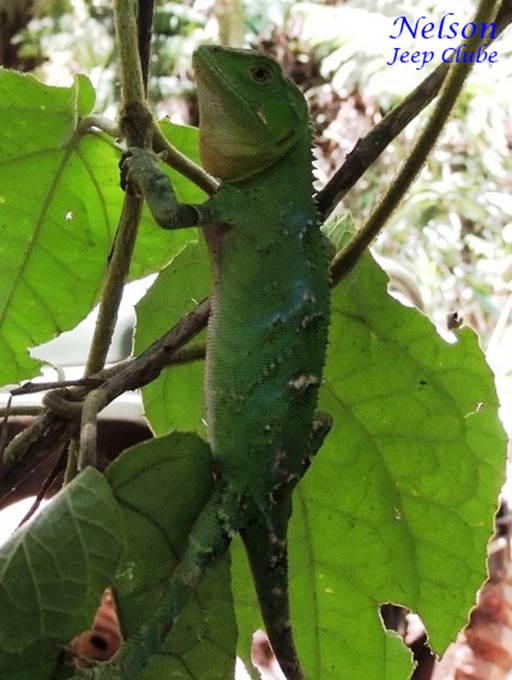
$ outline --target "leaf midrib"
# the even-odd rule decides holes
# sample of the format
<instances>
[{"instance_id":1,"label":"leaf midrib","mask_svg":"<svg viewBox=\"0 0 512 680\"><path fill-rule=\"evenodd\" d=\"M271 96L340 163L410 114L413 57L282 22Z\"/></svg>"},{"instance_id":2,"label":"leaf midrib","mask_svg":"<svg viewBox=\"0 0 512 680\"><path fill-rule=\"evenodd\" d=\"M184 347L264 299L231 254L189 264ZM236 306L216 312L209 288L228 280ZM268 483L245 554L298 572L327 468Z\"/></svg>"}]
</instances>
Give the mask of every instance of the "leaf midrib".
<instances>
[{"instance_id":1,"label":"leaf midrib","mask_svg":"<svg viewBox=\"0 0 512 680\"><path fill-rule=\"evenodd\" d=\"M13 297L21 279L25 273L33 252L37 244L39 236L50 206L69 159L82 135L76 130L63 150L63 155L60 163L49 186L42 206L38 216L32 236L28 243L28 248L20 266L14 277L3 306L0 311L0 327L1 329L7 315L8 310L11 305ZM52 318L53 323L55 323L54 319Z\"/></svg>"}]
</instances>

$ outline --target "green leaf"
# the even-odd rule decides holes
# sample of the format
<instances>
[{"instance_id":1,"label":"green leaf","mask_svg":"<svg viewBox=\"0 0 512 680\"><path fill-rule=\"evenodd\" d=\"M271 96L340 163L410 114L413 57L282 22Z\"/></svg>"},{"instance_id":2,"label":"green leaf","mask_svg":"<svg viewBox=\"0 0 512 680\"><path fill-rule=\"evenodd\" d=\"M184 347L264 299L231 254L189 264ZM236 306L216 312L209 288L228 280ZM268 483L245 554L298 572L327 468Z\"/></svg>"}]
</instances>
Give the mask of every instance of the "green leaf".
<instances>
[{"instance_id":1,"label":"green leaf","mask_svg":"<svg viewBox=\"0 0 512 680\"><path fill-rule=\"evenodd\" d=\"M0 551L0 677L17 672L36 672L41 680L51 676L42 670L55 664L63 645L68 644L75 635L89 628L100 601L103 590L112 583L124 546L120 512L109 487L102 475L92 468L88 468L54 498L35 520L15 533Z\"/></svg>"},{"instance_id":2,"label":"green leaf","mask_svg":"<svg viewBox=\"0 0 512 680\"><path fill-rule=\"evenodd\" d=\"M159 127L161 131L167 139L172 145L196 164L200 166L199 145L199 132L198 128L186 125L179 125L164 119L159 122ZM174 183L178 183L176 187L177 192L181 191L187 193L179 196L180 200L186 200L190 202L199 202L205 199L205 193L176 171L170 169L169 173Z\"/></svg>"},{"instance_id":3,"label":"green leaf","mask_svg":"<svg viewBox=\"0 0 512 680\"><path fill-rule=\"evenodd\" d=\"M348 211L341 215L331 216L321 227L322 232L329 240L332 244L336 252L338 252L346 245L357 230L357 229L352 216Z\"/></svg>"},{"instance_id":4,"label":"green leaf","mask_svg":"<svg viewBox=\"0 0 512 680\"><path fill-rule=\"evenodd\" d=\"M430 321L414 309L403 307L386 293L386 276L367 255L349 277L333 291L331 338L320 405L334 417L334 427L294 497L294 512L290 528L290 565L293 625L306 676L312 680L407 680L412 669L409 653L394 635L384 630L378 613L381 602L400 603L421 615L435 650L440 654L465 624L478 587L486 577L486 545L491 533L504 471L506 439L497 414L497 402L492 375L472 330L462 329L455 344L448 344L438 335ZM233 555L233 589L236 596L242 655L247 659L247 637L260 623L244 557L238 545Z\"/></svg>"},{"instance_id":5,"label":"green leaf","mask_svg":"<svg viewBox=\"0 0 512 680\"><path fill-rule=\"evenodd\" d=\"M204 244L188 244L159 275L152 287L136 307L137 323L135 338L135 351L137 355L181 319L183 315L191 311L210 292L210 270ZM154 431L159 434L167 432L172 429L193 430L205 437L205 427L202 421L205 417L204 398L204 362L197 361L189 364L173 366L163 371L159 378L143 388L142 392L146 415ZM204 342L205 332L193 342Z\"/></svg>"},{"instance_id":6,"label":"green leaf","mask_svg":"<svg viewBox=\"0 0 512 680\"><path fill-rule=\"evenodd\" d=\"M166 583L184 546L190 528L210 495L212 486L210 449L197 435L174 433L131 448L112 464L106 474L122 510L128 546L117 580L116 593L123 630L129 637L148 618L162 594ZM193 599L185 609L172 632L143 675L144 680L163 680L167 678L196 678L200 680L233 680L236 640L236 625L230 588L229 561L227 557L206 573Z\"/></svg>"},{"instance_id":7,"label":"green leaf","mask_svg":"<svg viewBox=\"0 0 512 680\"><path fill-rule=\"evenodd\" d=\"M251 661L252 636L257 629L266 630L261 617L253 580L243 544L240 536L236 536L230 545L232 585L238 629L238 637L237 654L243 662L248 672L256 673Z\"/></svg>"},{"instance_id":8,"label":"green leaf","mask_svg":"<svg viewBox=\"0 0 512 680\"><path fill-rule=\"evenodd\" d=\"M27 348L36 346L73 327L90 311L97 301L124 197L119 185L118 162L121 153L105 135L93 132L83 133L79 128L80 119L90 114L94 105L94 91L86 77L78 76L72 88L49 87L40 83L32 77L0 69L0 256L2 263L0 271L0 385L17 382L36 374L40 364L29 356ZM194 234L194 230L178 230L171 232L158 228L147 212L141 224L130 275L136 278L159 269L173 257ZM185 153L197 158L197 130L166 124L165 131ZM170 171L179 198L186 202L200 201L205 196L192 183Z\"/></svg>"}]
</instances>

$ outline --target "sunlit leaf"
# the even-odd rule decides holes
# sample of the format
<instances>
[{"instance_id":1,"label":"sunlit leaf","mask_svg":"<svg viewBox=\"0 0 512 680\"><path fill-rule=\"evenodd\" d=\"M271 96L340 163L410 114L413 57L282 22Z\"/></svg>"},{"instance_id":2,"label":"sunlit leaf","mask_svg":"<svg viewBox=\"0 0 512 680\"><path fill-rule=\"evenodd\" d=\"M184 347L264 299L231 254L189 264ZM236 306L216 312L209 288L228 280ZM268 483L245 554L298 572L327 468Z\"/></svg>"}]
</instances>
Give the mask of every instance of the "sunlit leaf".
<instances>
[{"instance_id":1,"label":"sunlit leaf","mask_svg":"<svg viewBox=\"0 0 512 680\"><path fill-rule=\"evenodd\" d=\"M94 92L89 81L79 75L71 88L50 87L40 83L32 77L0 69L0 256L2 263L0 271L0 384L14 383L37 373L39 363L30 357L27 350L76 325L92 308L97 301L122 206L124 195L119 186L118 164L121 152L105 134L80 131L80 120L91 112L94 105ZM132 279L159 270L194 234L194 230L168 231L159 229L147 213L142 223L131 269ZM196 158L197 130L166 124L165 129L176 146ZM179 199L189 203L203 199L203 193L176 173L171 173Z\"/></svg>"},{"instance_id":2,"label":"sunlit leaf","mask_svg":"<svg viewBox=\"0 0 512 680\"><path fill-rule=\"evenodd\" d=\"M51 677L41 670L55 664L62 649L77 634L89 628L104 589L112 583L124 545L120 512L109 487L102 475L93 468L89 468L60 492L35 520L16 532L0 550L0 678L9 677L16 672L35 673L40 680Z\"/></svg>"},{"instance_id":3,"label":"sunlit leaf","mask_svg":"<svg viewBox=\"0 0 512 680\"><path fill-rule=\"evenodd\" d=\"M137 306L137 325L135 339L135 352L139 353L187 314L210 293L210 272L204 244L189 244L159 275L152 287ZM176 428L183 430L194 430L205 437L205 427L201 420L205 418L204 399L204 362L198 361L180 366L173 366L163 371L159 378L142 389L146 415L154 431L160 434ZM196 339L194 343L204 342L205 332Z\"/></svg>"},{"instance_id":4,"label":"sunlit leaf","mask_svg":"<svg viewBox=\"0 0 512 680\"><path fill-rule=\"evenodd\" d=\"M492 376L472 330L462 329L455 344L447 344L423 315L398 303L386 294L386 277L367 255L353 273L334 290L330 345L320 405L334 417L334 427L295 495L290 537L290 564L293 624L307 676L313 680L407 680L410 670L409 654L395 636L385 631L379 616L380 603L397 602L421 614L435 650L441 653L465 623L476 592L486 575L486 545L491 533L505 462L505 437L497 416L497 403ZM260 624L242 553L238 548L234 561L234 582L242 652L247 659L247 636Z\"/></svg>"},{"instance_id":5,"label":"sunlit leaf","mask_svg":"<svg viewBox=\"0 0 512 680\"><path fill-rule=\"evenodd\" d=\"M150 615L161 597L167 581L184 546L188 532L211 492L212 480L209 447L196 435L174 433L128 449L109 469L106 474L123 512L123 522L127 537L127 552L118 576L116 590L123 629L127 636L132 635ZM237 633L230 588L229 561L227 557L208 572L168 638L143 675L144 680L160 680L164 678L176 678L204 680L233 680Z\"/></svg>"}]
</instances>

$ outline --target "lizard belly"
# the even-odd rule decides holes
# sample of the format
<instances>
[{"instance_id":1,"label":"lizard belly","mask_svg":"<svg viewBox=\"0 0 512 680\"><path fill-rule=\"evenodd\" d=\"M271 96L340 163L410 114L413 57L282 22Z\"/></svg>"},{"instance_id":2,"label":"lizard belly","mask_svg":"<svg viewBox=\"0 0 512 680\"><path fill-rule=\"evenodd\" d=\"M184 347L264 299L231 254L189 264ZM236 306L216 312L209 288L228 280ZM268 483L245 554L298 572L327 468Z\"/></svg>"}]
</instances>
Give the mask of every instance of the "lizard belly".
<instances>
[{"instance_id":1,"label":"lizard belly","mask_svg":"<svg viewBox=\"0 0 512 680\"><path fill-rule=\"evenodd\" d=\"M209 438L214 458L223 475L238 493L249 493L259 507L268 504L270 492L281 484L292 474L298 473L308 449L312 422L323 365L328 321L328 270L311 269L295 239L288 245L282 240L267 249L272 255L269 262L253 258L242 266L238 259L239 250L250 252L251 234L237 234L232 230L215 243L217 267L208 334L206 385ZM318 249L323 248L318 232Z\"/></svg>"}]
</instances>

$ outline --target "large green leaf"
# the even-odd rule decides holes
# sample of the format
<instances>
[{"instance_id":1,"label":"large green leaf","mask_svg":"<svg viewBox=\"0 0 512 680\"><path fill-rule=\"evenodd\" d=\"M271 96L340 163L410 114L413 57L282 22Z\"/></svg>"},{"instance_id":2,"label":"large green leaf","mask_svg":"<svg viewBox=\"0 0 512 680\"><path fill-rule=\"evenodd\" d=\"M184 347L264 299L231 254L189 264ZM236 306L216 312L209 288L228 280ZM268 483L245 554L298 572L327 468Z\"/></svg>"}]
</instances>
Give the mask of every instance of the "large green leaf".
<instances>
[{"instance_id":1,"label":"large green leaf","mask_svg":"<svg viewBox=\"0 0 512 680\"><path fill-rule=\"evenodd\" d=\"M42 680L50 677L63 645L68 644L75 635L89 628L104 589L113 582L124 545L120 512L109 487L102 475L92 468L88 468L54 498L39 516L30 524L16 532L0 551L0 678L15 677L22 672Z\"/></svg>"},{"instance_id":2,"label":"large green leaf","mask_svg":"<svg viewBox=\"0 0 512 680\"><path fill-rule=\"evenodd\" d=\"M117 579L116 591L123 630L129 637L148 618L161 597L166 583L184 546L188 532L211 492L212 482L209 446L193 434L174 433L131 448L110 466L106 474L122 510L127 540L127 551ZM143 675L144 680L186 679L209 680L233 680L237 631L230 588L229 561L227 557L210 569L170 635Z\"/></svg>"},{"instance_id":3,"label":"large green leaf","mask_svg":"<svg viewBox=\"0 0 512 680\"><path fill-rule=\"evenodd\" d=\"M493 377L472 330L462 329L455 344L447 344L423 315L394 301L386 292L386 276L367 255L353 273L333 291L331 338L320 405L334 417L334 427L295 496L290 535L290 563L293 623L307 677L313 680L406 680L412 667L408 653L394 635L385 631L379 618L379 605L387 601L401 604L421 614L434 649L440 654L466 621L476 590L485 578L486 545L491 533L505 462L505 436L498 419ZM259 622L243 556L238 545L234 559L234 583L243 655L247 659L247 637Z\"/></svg>"},{"instance_id":4,"label":"large green leaf","mask_svg":"<svg viewBox=\"0 0 512 680\"><path fill-rule=\"evenodd\" d=\"M152 287L136 307L137 315L137 325L135 339L135 353L139 353L171 327L185 314L193 309L197 303L206 297L210 290L210 272L204 243L187 245L159 275ZM164 370L158 379L146 386L142 390L146 416L155 432L161 434L173 429L193 430L204 436L206 431L203 422L205 416L203 387L204 379L204 371L203 362L198 361L191 364L177 365ZM205 332L198 337L197 342L204 341Z\"/></svg>"},{"instance_id":5,"label":"large green leaf","mask_svg":"<svg viewBox=\"0 0 512 680\"><path fill-rule=\"evenodd\" d=\"M124 194L119 187L118 163L121 151L105 135L92 132L82 133L79 128L80 119L90 114L94 105L94 92L87 78L78 76L72 88L47 87L32 77L0 69L0 254L2 265L0 272L0 385L33 376L40 364L29 356L27 348L35 346L76 325L96 303L121 209ZM157 228L147 212L141 225L130 276L135 278L160 269L194 234L194 230L168 231ZM166 124L164 130L176 145L192 158L197 158L197 130ZM177 173L170 172L180 201L193 202L202 200L204 194Z\"/></svg>"}]
</instances>

